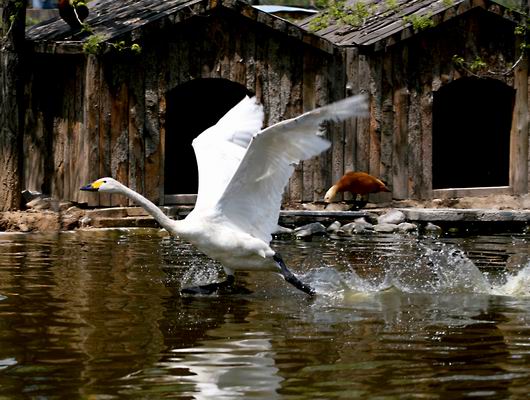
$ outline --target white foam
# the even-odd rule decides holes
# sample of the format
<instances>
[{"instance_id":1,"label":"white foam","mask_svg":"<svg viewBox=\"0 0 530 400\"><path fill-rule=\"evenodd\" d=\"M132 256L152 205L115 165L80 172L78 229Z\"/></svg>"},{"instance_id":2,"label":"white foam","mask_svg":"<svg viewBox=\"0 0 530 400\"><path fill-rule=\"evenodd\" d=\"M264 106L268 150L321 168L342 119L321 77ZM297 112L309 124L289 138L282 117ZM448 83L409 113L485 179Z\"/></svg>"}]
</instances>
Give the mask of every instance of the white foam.
<instances>
[{"instance_id":1,"label":"white foam","mask_svg":"<svg viewBox=\"0 0 530 400\"><path fill-rule=\"evenodd\" d=\"M492 288L492 294L507 296L519 297L523 297L530 296L530 262L525 267L520 270L517 274L508 276L506 283Z\"/></svg>"},{"instance_id":2,"label":"white foam","mask_svg":"<svg viewBox=\"0 0 530 400\"><path fill-rule=\"evenodd\" d=\"M309 280L316 289L318 293L330 296L345 295L349 296L356 293L378 293L393 287L398 291L406 293L441 294L483 294L509 296L517 297L530 296L530 262L516 274L508 276L506 281L502 283L489 282L487 275L482 272L463 252L453 245L438 244L432 248L425 245L419 244L421 250L418 257L411 263L397 263L388 267L384 278L362 278L354 272L338 273L332 268L320 268L313 270L309 275Z\"/></svg>"}]
</instances>

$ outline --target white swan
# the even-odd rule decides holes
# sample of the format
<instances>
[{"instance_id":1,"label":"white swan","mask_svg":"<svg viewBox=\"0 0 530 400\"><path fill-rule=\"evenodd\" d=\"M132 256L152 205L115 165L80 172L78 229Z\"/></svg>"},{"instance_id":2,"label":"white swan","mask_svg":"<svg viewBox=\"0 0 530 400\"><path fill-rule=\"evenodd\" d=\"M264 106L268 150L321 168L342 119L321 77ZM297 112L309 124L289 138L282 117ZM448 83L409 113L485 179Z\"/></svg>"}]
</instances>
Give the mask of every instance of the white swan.
<instances>
[{"instance_id":1,"label":"white swan","mask_svg":"<svg viewBox=\"0 0 530 400\"><path fill-rule=\"evenodd\" d=\"M281 258L269 245L272 233L276 230L281 203L282 194L294 169L294 164L319 154L330 146L330 142L322 137L321 123L328 120L340 121L350 117L365 115L367 111L367 102L364 96L360 95L347 98L303 114L298 117L280 122L260 131L263 121L263 109L254 98L245 97L215 124L197 137L193 142L199 170L199 189L195 209L183 220L172 220L155 205L144 197L111 178L101 178L80 189L84 190L125 195L141 206L157 220L161 226L172 234L192 243L202 252L221 263L227 275L225 282L184 289L185 293L212 293L220 289L228 290L234 286L234 271L270 271L279 273L292 285L310 295L314 294L313 289L299 280L290 272Z\"/></svg>"}]
</instances>

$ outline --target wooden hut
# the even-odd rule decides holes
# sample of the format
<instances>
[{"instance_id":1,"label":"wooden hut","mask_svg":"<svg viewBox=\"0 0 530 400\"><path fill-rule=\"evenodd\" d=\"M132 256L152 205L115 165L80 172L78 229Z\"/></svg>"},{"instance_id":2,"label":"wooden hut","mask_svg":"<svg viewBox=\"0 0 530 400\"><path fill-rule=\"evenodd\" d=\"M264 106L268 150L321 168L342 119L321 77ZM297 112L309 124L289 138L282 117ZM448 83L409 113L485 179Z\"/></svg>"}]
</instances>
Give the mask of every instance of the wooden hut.
<instances>
[{"instance_id":1,"label":"wooden hut","mask_svg":"<svg viewBox=\"0 0 530 400\"><path fill-rule=\"evenodd\" d=\"M490 0L410 0L382 1L368 0L348 10L344 23L323 23L323 13L297 26L237 0L124 0L116 3L99 0L89 3L88 30L73 30L61 20L52 20L28 29L31 67L28 78L28 108L24 141L26 186L59 198L103 206L120 204L125 199L79 193L79 186L99 176L113 176L160 205L193 201L198 179L190 140L215 121L245 94L255 94L264 105L267 125L351 94L362 92L370 93L370 119L353 120L330 129L331 150L298 166L283 199L290 203L320 201L328 187L347 170L363 170L386 180L393 192L373 196L372 201L492 194L528 194L528 78L526 56L519 51L525 36L515 35L515 27L526 21L525 15ZM310 32L317 24L317 35Z\"/></svg>"},{"instance_id":2,"label":"wooden hut","mask_svg":"<svg viewBox=\"0 0 530 400\"><path fill-rule=\"evenodd\" d=\"M99 0L89 3L90 13L86 21L88 29L74 31L62 20L54 19L28 29L30 68L28 79L28 108L24 141L26 187L63 199L105 206L127 201L119 196L96 196L78 191L82 184L102 176L113 176L158 204L193 202L197 187L197 172L191 142L201 131L213 124L246 94L254 94L264 105L267 124L288 118L345 96L345 74L340 51L329 42L291 23L256 9L245 2L237 0L125 0L113 2ZM320 200L331 183L330 154L326 153L297 167L284 199L293 202ZM341 125L331 132L343 136Z\"/></svg>"},{"instance_id":3,"label":"wooden hut","mask_svg":"<svg viewBox=\"0 0 530 400\"><path fill-rule=\"evenodd\" d=\"M317 29L318 34L344 50L347 86L354 92L365 91L371 94L371 119L356 130L346 130L344 158L336 157L337 163L342 162L345 168L367 171L387 181L395 199L419 199L499 194L528 194L529 164L528 119L528 72L526 56L519 47L526 42L526 2L512 2L508 8L503 1L475 0L403 0L379 2L370 0L364 3L349 2L350 10L346 10L341 24L324 14L303 23L302 27Z\"/></svg>"}]
</instances>

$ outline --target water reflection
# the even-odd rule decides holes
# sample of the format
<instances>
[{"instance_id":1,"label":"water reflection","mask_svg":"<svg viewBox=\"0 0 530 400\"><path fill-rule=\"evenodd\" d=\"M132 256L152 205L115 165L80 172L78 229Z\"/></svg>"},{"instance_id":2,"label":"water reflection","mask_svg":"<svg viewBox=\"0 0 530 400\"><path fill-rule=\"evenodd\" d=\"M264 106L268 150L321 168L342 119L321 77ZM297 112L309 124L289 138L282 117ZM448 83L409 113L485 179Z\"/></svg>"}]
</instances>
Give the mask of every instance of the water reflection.
<instances>
[{"instance_id":1,"label":"water reflection","mask_svg":"<svg viewBox=\"0 0 530 400\"><path fill-rule=\"evenodd\" d=\"M117 230L79 232L56 235L0 235L0 391L4 397L83 398L194 398L198 399L265 398L397 398L405 396L437 399L466 397L524 399L527 395L530 376L530 297L520 296L530 294L530 266L524 264L529 252L525 236L484 238L462 242L388 236L329 241L275 243L294 270L306 276L320 293L313 301L298 293L272 274L248 275L245 280L254 293L247 296L180 297L180 283L189 284L196 271L213 277L219 268L185 245L155 230L135 231ZM512 259L511 273L505 274L499 263ZM490 267L485 260L495 260Z\"/></svg>"}]
</instances>

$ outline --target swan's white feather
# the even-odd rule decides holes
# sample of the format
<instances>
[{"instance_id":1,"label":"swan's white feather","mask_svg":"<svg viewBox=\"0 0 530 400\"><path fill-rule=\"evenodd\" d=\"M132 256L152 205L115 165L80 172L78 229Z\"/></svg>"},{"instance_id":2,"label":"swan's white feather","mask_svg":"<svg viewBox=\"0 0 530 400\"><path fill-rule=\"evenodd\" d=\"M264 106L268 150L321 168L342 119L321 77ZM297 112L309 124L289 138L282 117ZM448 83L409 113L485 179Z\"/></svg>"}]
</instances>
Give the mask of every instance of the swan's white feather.
<instances>
[{"instance_id":1,"label":"swan's white feather","mask_svg":"<svg viewBox=\"0 0 530 400\"><path fill-rule=\"evenodd\" d=\"M253 138L242 160L216 206L222 214L240 229L268 244L277 225L283 192L293 171L295 164L319 154L330 146L330 142L321 137L321 124L328 120L343 120L349 117L364 115L367 111L365 96L354 96L308 112L298 117L283 121L263 130Z\"/></svg>"},{"instance_id":2,"label":"swan's white feather","mask_svg":"<svg viewBox=\"0 0 530 400\"><path fill-rule=\"evenodd\" d=\"M318 154L329 147L330 143L320 135L322 122L329 120L340 120L365 114L368 108L363 96L351 97L282 122L260 131L263 119L262 107L256 104L255 99L245 98L214 125L196 138L193 144L197 158L199 170L199 193L196 208L183 220L172 220L149 200L111 178L101 178L81 189L85 190L123 194L146 209L166 230L192 243L201 251L222 263L228 275L241 270L279 271L289 282L302 291L311 294L312 290L301 283L275 258L275 252L269 245L272 231L276 230L282 195L295 164Z\"/></svg>"},{"instance_id":3,"label":"swan's white feather","mask_svg":"<svg viewBox=\"0 0 530 400\"><path fill-rule=\"evenodd\" d=\"M264 116L262 106L256 103L256 99L246 96L220 119L215 125L206 130L194 140L192 144L196 155L199 175L199 185L198 196L195 208L197 211L211 209L220 198L240 163L253 136L262 128Z\"/></svg>"}]
</instances>

